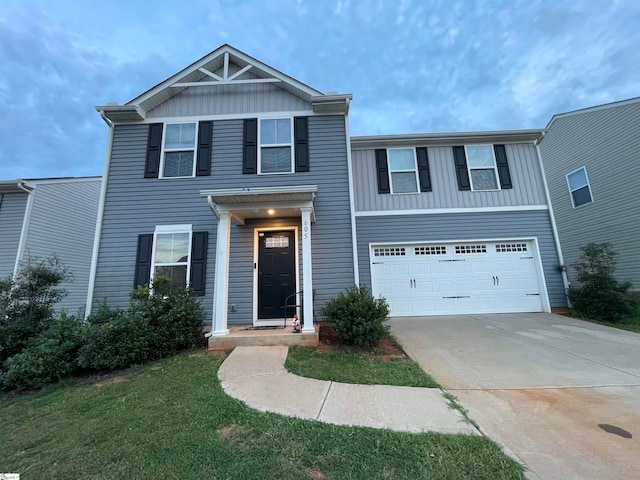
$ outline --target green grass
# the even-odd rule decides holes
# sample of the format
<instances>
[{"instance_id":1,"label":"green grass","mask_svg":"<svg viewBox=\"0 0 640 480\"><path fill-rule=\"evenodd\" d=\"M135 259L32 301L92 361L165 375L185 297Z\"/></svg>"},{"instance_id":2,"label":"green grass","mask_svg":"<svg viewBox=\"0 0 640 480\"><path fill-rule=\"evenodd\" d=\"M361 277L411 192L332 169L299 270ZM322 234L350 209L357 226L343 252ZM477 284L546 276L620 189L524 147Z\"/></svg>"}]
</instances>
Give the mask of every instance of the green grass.
<instances>
[{"instance_id":1,"label":"green grass","mask_svg":"<svg viewBox=\"0 0 640 480\"><path fill-rule=\"evenodd\" d=\"M613 323L611 322L603 322L597 321L594 323L599 323L599 324L612 327L634 332L640 333L640 309L637 309L634 315L620 322Z\"/></svg>"},{"instance_id":2,"label":"green grass","mask_svg":"<svg viewBox=\"0 0 640 480\"><path fill-rule=\"evenodd\" d=\"M257 479L276 478L280 480L317 478L338 479L506 479L523 478L521 467L502 453L498 446L485 437L436 434L406 434L374 429L342 427L257 412L224 394L217 379L217 370L224 358L203 353L168 358L130 375L119 382L112 381L102 385L62 386L39 393L0 399L0 472L18 472L23 479L146 479L169 478L192 479ZM282 392L287 402L295 401L295 392Z\"/></svg>"},{"instance_id":3,"label":"green grass","mask_svg":"<svg viewBox=\"0 0 640 480\"><path fill-rule=\"evenodd\" d=\"M393 359L386 361L372 359L357 350L332 351L320 353L316 349L303 347L291 347L285 365L288 371L301 376L344 383L363 384L373 384L435 388L440 388L439 384L421 369L414 361L406 359Z\"/></svg>"}]
</instances>

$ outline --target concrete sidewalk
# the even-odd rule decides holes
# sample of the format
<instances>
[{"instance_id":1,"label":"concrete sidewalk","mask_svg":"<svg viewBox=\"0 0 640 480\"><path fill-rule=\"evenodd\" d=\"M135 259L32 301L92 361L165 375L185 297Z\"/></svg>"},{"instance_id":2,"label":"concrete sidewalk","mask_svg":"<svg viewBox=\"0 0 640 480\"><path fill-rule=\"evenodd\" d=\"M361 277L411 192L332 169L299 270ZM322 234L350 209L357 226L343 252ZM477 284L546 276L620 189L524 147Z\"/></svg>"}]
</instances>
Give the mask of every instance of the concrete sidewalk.
<instances>
[{"instance_id":1,"label":"concrete sidewalk","mask_svg":"<svg viewBox=\"0 0 640 480\"><path fill-rule=\"evenodd\" d=\"M413 433L432 431L446 433L480 434L477 430L463 418L460 412L450 407L441 390L425 388L346 384L300 377L287 372L284 367L288 350L287 346L236 347L219 369L218 376L225 393L260 411L266 411L299 418L316 420L331 424L380 428Z\"/></svg>"}]
</instances>

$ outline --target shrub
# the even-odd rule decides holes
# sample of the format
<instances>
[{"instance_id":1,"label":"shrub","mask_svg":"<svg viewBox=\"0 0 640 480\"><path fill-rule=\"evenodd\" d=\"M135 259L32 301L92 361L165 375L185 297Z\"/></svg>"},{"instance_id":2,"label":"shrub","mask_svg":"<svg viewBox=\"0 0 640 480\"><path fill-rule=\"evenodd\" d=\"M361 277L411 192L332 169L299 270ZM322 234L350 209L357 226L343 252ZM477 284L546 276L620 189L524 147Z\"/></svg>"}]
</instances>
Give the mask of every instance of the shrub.
<instances>
[{"instance_id":1,"label":"shrub","mask_svg":"<svg viewBox=\"0 0 640 480\"><path fill-rule=\"evenodd\" d=\"M618 282L614 277L617 254L609 243L589 243L581 248L582 254L579 262L574 265L577 273L578 287L569 288L568 296L574 310L579 316L596 320L615 322L619 321L632 314L637 305L629 292L632 283L626 282Z\"/></svg>"},{"instance_id":2,"label":"shrub","mask_svg":"<svg viewBox=\"0 0 640 480\"><path fill-rule=\"evenodd\" d=\"M388 333L388 326L385 325L389 312L388 304L384 298L374 299L366 286L361 285L347 288L345 292L340 294L335 298L326 303L321 313L329 322L332 328L342 341L347 344L363 347L369 347L378 344L381 338Z\"/></svg>"},{"instance_id":3,"label":"shrub","mask_svg":"<svg viewBox=\"0 0 640 480\"><path fill-rule=\"evenodd\" d=\"M122 368L148 360L149 340L149 327L145 318L117 309L109 310L104 304L95 316L90 316L84 329L83 344L79 351L78 360L79 366L85 369L100 371Z\"/></svg>"},{"instance_id":4,"label":"shrub","mask_svg":"<svg viewBox=\"0 0 640 480\"><path fill-rule=\"evenodd\" d=\"M203 335L204 311L198 301L188 289L180 288L171 288L169 278L160 276L154 279L152 290L146 287L139 287L132 292L132 312L147 320L150 330L149 358L161 358L202 343Z\"/></svg>"},{"instance_id":5,"label":"shrub","mask_svg":"<svg viewBox=\"0 0 640 480\"><path fill-rule=\"evenodd\" d=\"M82 342L82 324L74 317L68 317L64 313L60 319L53 321L49 328L37 336L31 339L28 346L5 361L1 383L4 389L19 389L38 388L72 375L77 369L77 355Z\"/></svg>"},{"instance_id":6,"label":"shrub","mask_svg":"<svg viewBox=\"0 0 640 480\"><path fill-rule=\"evenodd\" d=\"M22 351L28 345L30 340L48 328L48 324L52 321L54 312L53 305L66 295L66 291L56 287L61 283L71 278L65 267L54 257L50 259L40 259L36 257L30 257L27 261L21 264L16 275L0 281L0 362Z\"/></svg>"}]
</instances>

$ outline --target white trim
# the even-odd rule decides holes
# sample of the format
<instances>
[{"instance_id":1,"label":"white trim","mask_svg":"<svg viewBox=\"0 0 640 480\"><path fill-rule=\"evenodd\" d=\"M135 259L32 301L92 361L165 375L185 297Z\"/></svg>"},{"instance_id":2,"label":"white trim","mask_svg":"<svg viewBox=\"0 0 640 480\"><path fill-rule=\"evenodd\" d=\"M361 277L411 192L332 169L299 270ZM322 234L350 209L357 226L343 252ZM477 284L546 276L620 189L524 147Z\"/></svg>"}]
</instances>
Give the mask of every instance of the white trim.
<instances>
[{"instance_id":1,"label":"white trim","mask_svg":"<svg viewBox=\"0 0 640 480\"><path fill-rule=\"evenodd\" d=\"M444 208L422 209L388 210L362 211L355 212L355 217L389 216L402 215L418 215L441 214L476 213L510 212L519 211L544 211L550 208L546 205L526 205L522 206L485 207Z\"/></svg>"},{"instance_id":2,"label":"white trim","mask_svg":"<svg viewBox=\"0 0 640 480\"><path fill-rule=\"evenodd\" d=\"M260 119L269 118L283 118L299 116L320 116L311 110L302 110L298 111L261 112L251 112L232 114L206 115L180 116L171 117L171 116L148 117L141 121L121 122L113 122L119 125L131 124L134 125L160 123L189 123L198 122L202 120L213 120L211 121L222 120L247 119L252 118Z\"/></svg>"},{"instance_id":3,"label":"white trim","mask_svg":"<svg viewBox=\"0 0 640 480\"><path fill-rule=\"evenodd\" d=\"M495 153L494 144L470 144L468 145L464 145L465 157L466 164L471 187L471 191L476 192L484 192L501 191L501 185L497 167L497 163ZM493 160L493 165L494 177L496 182L497 188L493 189L475 189L473 183L473 177L471 174L471 170L488 170L492 167L471 167L469 160L468 147L488 147L491 152Z\"/></svg>"},{"instance_id":4,"label":"white trim","mask_svg":"<svg viewBox=\"0 0 640 480\"><path fill-rule=\"evenodd\" d=\"M352 251L354 278L354 285L360 285L358 259L358 249L356 231L356 214L355 209L354 186L353 170L351 148L350 130L349 128L348 113L345 117L345 129L347 153L347 164L348 170L349 192L350 214L351 225Z\"/></svg>"},{"instance_id":5,"label":"white trim","mask_svg":"<svg viewBox=\"0 0 640 480\"><path fill-rule=\"evenodd\" d=\"M228 290L230 250L231 220L231 216L227 214L221 214L218 218L216 241L214 278L214 292L212 318L212 328L207 336L224 336L229 334L228 325Z\"/></svg>"},{"instance_id":6,"label":"white trim","mask_svg":"<svg viewBox=\"0 0 640 480\"><path fill-rule=\"evenodd\" d=\"M257 175L278 175L295 173L295 158L294 145L295 141L294 136L294 121L293 117L281 116L270 118L267 117L263 118L259 118L257 122L258 126L257 131ZM266 148L290 147L290 170L286 172L262 172L262 150L263 146L261 140L262 120L285 120L290 119L290 143L284 143L268 144L263 147Z\"/></svg>"},{"instance_id":7,"label":"white trim","mask_svg":"<svg viewBox=\"0 0 640 480\"><path fill-rule=\"evenodd\" d=\"M36 189L34 188L29 192L27 192L28 196L27 202L25 210L19 243L14 266L13 275L16 276L18 272L21 261L24 254L29 227Z\"/></svg>"},{"instance_id":8,"label":"white trim","mask_svg":"<svg viewBox=\"0 0 640 480\"><path fill-rule=\"evenodd\" d=\"M164 122L161 143L161 153L158 178L163 179L194 178L196 174L197 152L198 146L199 122ZM169 125L189 125L191 124L195 124L195 135L193 148L192 165L192 175L188 176L164 176L165 158L166 153L185 152L192 149L177 148L179 149L166 149L165 146L166 136Z\"/></svg>"},{"instance_id":9,"label":"white trim","mask_svg":"<svg viewBox=\"0 0 640 480\"><path fill-rule=\"evenodd\" d=\"M565 175L568 188L572 205L574 209L582 207L592 203L594 203L594 199L587 171L586 166L583 166L578 168L573 171L568 173ZM587 182L586 186L587 186L589 191L591 200L590 201L577 206L575 204L573 193L581 188L585 186L572 190L569 181L569 176L574 174L580 171L580 170L584 170L585 177Z\"/></svg>"},{"instance_id":10,"label":"white trim","mask_svg":"<svg viewBox=\"0 0 640 480\"><path fill-rule=\"evenodd\" d=\"M549 129L554 121L559 118L583 114L597 111L602 110L619 107L640 102L640 97L633 97L633 98L622 100L594 106L584 108L566 112L553 115L553 116L547 125L545 129Z\"/></svg>"},{"instance_id":11,"label":"white trim","mask_svg":"<svg viewBox=\"0 0 640 480\"><path fill-rule=\"evenodd\" d=\"M24 182L30 186L32 185L34 186L50 184L78 183L101 181L103 177L97 176L89 176L87 177L61 178L39 179L24 179Z\"/></svg>"},{"instance_id":12,"label":"white trim","mask_svg":"<svg viewBox=\"0 0 640 480\"><path fill-rule=\"evenodd\" d=\"M157 225L155 228L154 233L183 233L192 231L192 224L178 224L176 225Z\"/></svg>"},{"instance_id":13,"label":"white trim","mask_svg":"<svg viewBox=\"0 0 640 480\"><path fill-rule=\"evenodd\" d=\"M400 147L395 148L386 148L387 160L387 166L390 188L390 195L414 195L420 193L420 181L418 172L417 155L416 148ZM414 168L411 170L400 170L392 171L391 166L390 154L389 153L393 150L409 150L412 152L414 163ZM394 192L393 184L393 180L392 173L409 173L414 172L416 191L412 192Z\"/></svg>"},{"instance_id":14,"label":"white trim","mask_svg":"<svg viewBox=\"0 0 640 480\"><path fill-rule=\"evenodd\" d=\"M313 285L312 262L312 218L313 208L301 208L302 242L303 266L303 318L304 324L302 330L303 333L312 333L316 331L313 323L313 312L314 308L313 301Z\"/></svg>"},{"instance_id":15,"label":"white trim","mask_svg":"<svg viewBox=\"0 0 640 480\"><path fill-rule=\"evenodd\" d=\"M564 267L564 261L561 244L558 231L553 208L543 163L541 156L540 147L538 143L535 146L537 154L539 166L541 171L546 200L548 205L549 214L553 235L558 257L559 265ZM570 285L565 267L561 270L563 284L565 291L565 298Z\"/></svg>"},{"instance_id":16,"label":"white trim","mask_svg":"<svg viewBox=\"0 0 640 480\"><path fill-rule=\"evenodd\" d=\"M86 305L84 315L85 321L91 313L96 278L99 250L106 199L107 187L107 183L110 167L112 149L114 134L114 126L113 122L109 121L103 113L101 113L102 118L109 126L109 132L105 155L105 159L98 210L93 247L88 286Z\"/></svg>"},{"instance_id":17,"label":"white trim","mask_svg":"<svg viewBox=\"0 0 640 480\"><path fill-rule=\"evenodd\" d=\"M317 185L296 185L288 186L256 187L223 189L205 190L200 190L200 197L225 195L229 196L244 195L269 194L298 193L316 193L318 190Z\"/></svg>"},{"instance_id":18,"label":"white trim","mask_svg":"<svg viewBox=\"0 0 640 480\"><path fill-rule=\"evenodd\" d=\"M275 227L254 227L254 251L253 260L254 264L253 275L253 304L252 321L254 326L277 326L283 324L284 319L266 319L260 320L258 317L258 282L259 260L259 232L286 231L294 231L294 246L296 287L295 291L299 293L300 289L299 247L299 227L296 225L284 225Z\"/></svg>"},{"instance_id":19,"label":"white trim","mask_svg":"<svg viewBox=\"0 0 640 480\"><path fill-rule=\"evenodd\" d=\"M272 78L274 79L267 78L265 79L257 79L235 80L218 80L214 81L194 82L184 82L174 83L168 87L180 88L189 87L214 86L244 84L274 83L281 83L283 80Z\"/></svg>"},{"instance_id":20,"label":"white trim","mask_svg":"<svg viewBox=\"0 0 640 480\"><path fill-rule=\"evenodd\" d=\"M368 245L369 263L370 267L373 260L371 254L373 248L379 246L414 245L418 246L427 245L436 245L460 243L484 243L513 242L532 242L534 259L536 260L536 268L538 275L538 284L540 291L541 307L543 312L550 312L551 310L549 298L539 246L537 235L531 237L482 238L460 239L442 239L435 241L431 240L427 241L412 241L390 242L370 242ZM370 268L370 281L373 283L372 273Z\"/></svg>"}]
</instances>

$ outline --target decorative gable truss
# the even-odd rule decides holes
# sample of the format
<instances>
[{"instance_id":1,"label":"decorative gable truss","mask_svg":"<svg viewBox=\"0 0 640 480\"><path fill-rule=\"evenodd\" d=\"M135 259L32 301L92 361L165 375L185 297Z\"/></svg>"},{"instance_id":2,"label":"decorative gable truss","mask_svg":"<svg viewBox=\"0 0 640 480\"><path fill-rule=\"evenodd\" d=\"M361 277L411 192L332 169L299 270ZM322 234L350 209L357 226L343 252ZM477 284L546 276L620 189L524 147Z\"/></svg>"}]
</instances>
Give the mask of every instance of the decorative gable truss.
<instances>
[{"instance_id":1,"label":"decorative gable truss","mask_svg":"<svg viewBox=\"0 0 640 480\"><path fill-rule=\"evenodd\" d=\"M231 86L270 84L282 89L310 104L315 114L347 114L352 94L325 94L267 65L228 45L224 45L216 50L124 105L111 104L96 107L106 120L117 123L127 123L143 121L147 118L147 113L189 88L216 88Z\"/></svg>"}]
</instances>

